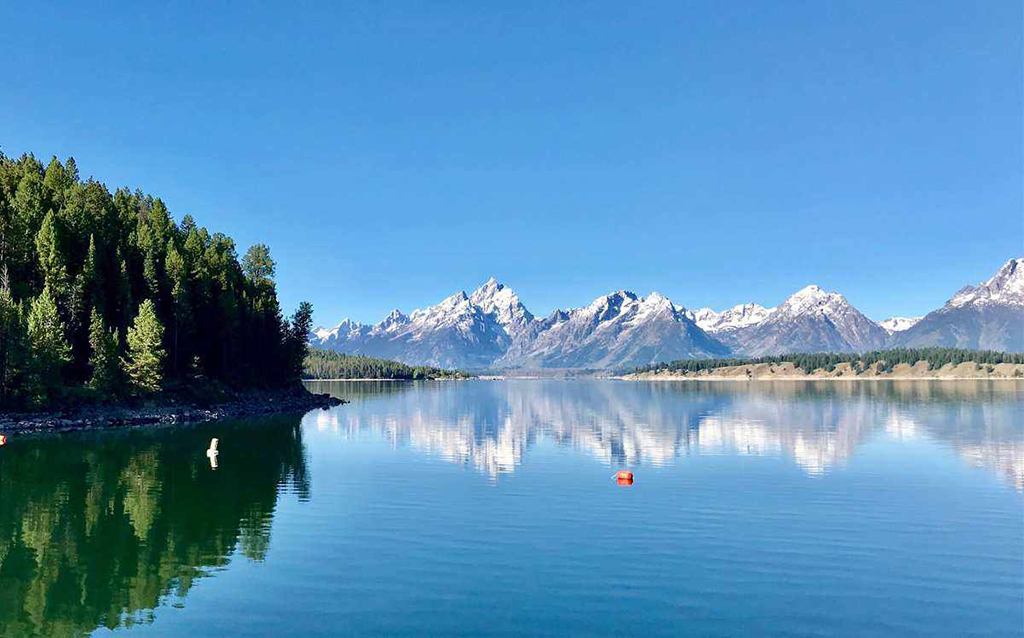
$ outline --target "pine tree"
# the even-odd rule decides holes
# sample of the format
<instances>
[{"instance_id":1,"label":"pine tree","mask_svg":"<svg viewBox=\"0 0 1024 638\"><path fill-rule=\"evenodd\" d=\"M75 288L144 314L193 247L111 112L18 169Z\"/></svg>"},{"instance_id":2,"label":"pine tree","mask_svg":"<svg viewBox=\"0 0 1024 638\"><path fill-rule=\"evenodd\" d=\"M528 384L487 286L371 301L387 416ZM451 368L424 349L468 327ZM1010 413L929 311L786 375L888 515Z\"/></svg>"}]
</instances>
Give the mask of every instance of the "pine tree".
<instances>
[{"instance_id":1,"label":"pine tree","mask_svg":"<svg viewBox=\"0 0 1024 638\"><path fill-rule=\"evenodd\" d=\"M189 340L191 311L188 284L189 276L186 262L175 246L172 240L168 240L165 265L171 287L172 315L171 332L169 343L171 350L171 366L174 373L179 374L182 361L189 361L187 344Z\"/></svg>"},{"instance_id":2,"label":"pine tree","mask_svg":"<svg viewBox=\"0 0 1024 638\"><path fill-rule=\"evenodd\" d=\"M308 342L308 335L312 328L312 322L313 306L308 302L301 302L291 320L286 336L285 350L286 362L286 382L298 381L302 377L305 361L309 353Z\"/></svg>"},{"instance_id":3,"label":"pine tree","mask_svg":"<svg viewBox=\"0 0 1024 638\"><path fill-rule=\"evenodd\" d=\"M27 360L27 331L22 304L15 303L5 278L0 284L0 407L12 406L17 397L19 382L24 373Z\"/></svg>"},{"instance_id":4,"label":"pine tree","mask_svg":"<svg viewBox=\"0 0 1024 638\"><path fill-rule=\"evenodd\" d=\"M124 370L133 387L140 393L147 393L159 390L163 375L162 368L165 352L162 347L164 329L159 320L152 300L147 299L140 305L138 313L127 335L128 359L121 359Z\"/></svg>"},{"instance_id":5,"label":"pine tree","mask_svg":"<svg viewBox=\"0 0 1024 638\"><path fill-rule=\"evenodd\" d=\"M85 263L82 272L84 281L83 292L90 307L99 310L101 316L105 316L106 308L104 293L105 288L97 254L95 235L91 234Z\"/></svg>"},{"instance_id":6,"label":"pine tree","mask_svg":"<svg viewBox=\"0 0 1024 638\"><path fill-rule=\"evenodd\" d=\"M119 264L119 272L117 284L117 316L119 320L120 335L123 340L127 334L128 319L133 313L133 303L130 277L128 271L127 262L121 257L119 249L117 256ZM126 343L119 343L119 348L126 348Z\"/></svg>"},{"instance_id":7,"label":"pine tree","mask_svg":"<svg viewBox=\"0 0 1024 638\"><path fill-rule=\"evenodd\" d=\"M106 395L110 395L116 391L119 384L118 338L116 332L108 331L99 313L94 307L91 314L89 342L92 353L89 361L92 369L92 373L89 383L90 387Z\"/></svg>"},{"instance_id":8,"label":"pine tree","mask_svg":"<svg viewBox=\"0 0 1024 638\"><path fill-rule=\"evenodd\" d=\"M56 297L66 294L68 286L68 277L65 256L55 216L52 210L45 216L36 237L36 247L41 271L43 275L44 284L50 288L52 294Z\"/></svg>"},{"instance_id":9,"label":"pine tree","mask_svg":"<svg viewBox=\"0 0 1024 638\"><path fill-rule=\"evenodd\" d=\"M32 400L38 404L43 404L54 399L62 387L62 367L71 360L71 349L65 337L65 329L58 312L56 303L50 289L46 285L40 295L32 303L28 317L28 337L32 352L31 377L31 387Z\"/></svg>"}]
</instances>

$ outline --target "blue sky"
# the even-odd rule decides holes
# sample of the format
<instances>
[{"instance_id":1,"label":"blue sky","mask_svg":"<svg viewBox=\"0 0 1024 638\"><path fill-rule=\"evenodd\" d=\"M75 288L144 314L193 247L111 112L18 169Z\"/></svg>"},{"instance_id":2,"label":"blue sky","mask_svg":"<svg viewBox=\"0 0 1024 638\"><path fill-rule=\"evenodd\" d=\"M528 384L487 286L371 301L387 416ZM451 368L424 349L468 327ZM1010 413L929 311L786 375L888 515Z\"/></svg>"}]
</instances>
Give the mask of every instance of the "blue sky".
<instances>
[{"instance_id":1,"label":"blue sky","mask_svg":"<svg viewBox=\"0 0 1024 638\"><path fill-rule=\"evenodd\" d=\"M586 303L609 290L658 291L689 307L776 302L810 282L841 292L870 317L921 314L940 305L960 286L986 279L1008 258L1024 254L1022 183L1022 9L1019 1L982 2L576 2L208 3L161 5L146 3L48 3L0 8L6 74L0 89L0 147L6 155L75 156L83 175L161 195L177 218L191 212L201 224L234 236L240 248L266 241L277 259L279 295L288 312L303 298L314 302L317 322L377 321L394 306L409 311L495 276L512 287L535 314Z\"/></svg>"}]
</instances>

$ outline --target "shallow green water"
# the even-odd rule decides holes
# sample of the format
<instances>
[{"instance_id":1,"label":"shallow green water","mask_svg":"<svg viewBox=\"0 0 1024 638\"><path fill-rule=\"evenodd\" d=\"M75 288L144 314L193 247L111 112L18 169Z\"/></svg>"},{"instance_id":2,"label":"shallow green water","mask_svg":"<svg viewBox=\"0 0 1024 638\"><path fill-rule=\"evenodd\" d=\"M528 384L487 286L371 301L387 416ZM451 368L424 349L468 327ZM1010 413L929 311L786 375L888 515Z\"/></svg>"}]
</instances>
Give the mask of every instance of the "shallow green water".
<instances>
[{"instance_id":1,"label":"shallow green water","mask_svg":"<svg viewBox=\"0 0 1024 638\"><path fill-rule=\"evenodd\" d=\"M110 630L161 635L517 634L700 635L1022 635L1024 621L1024 384L981 382L634 383L605 381L473 381L429 383L324 383L315 388L352 399L351 404L294 418L141 431L14 438L0 450L0 636L102 634ZM633 486L618 486L609 475L623 466L636 472ZM221 439L216 470L204 454L211 437Z\"/></svg>"}]
</instances>

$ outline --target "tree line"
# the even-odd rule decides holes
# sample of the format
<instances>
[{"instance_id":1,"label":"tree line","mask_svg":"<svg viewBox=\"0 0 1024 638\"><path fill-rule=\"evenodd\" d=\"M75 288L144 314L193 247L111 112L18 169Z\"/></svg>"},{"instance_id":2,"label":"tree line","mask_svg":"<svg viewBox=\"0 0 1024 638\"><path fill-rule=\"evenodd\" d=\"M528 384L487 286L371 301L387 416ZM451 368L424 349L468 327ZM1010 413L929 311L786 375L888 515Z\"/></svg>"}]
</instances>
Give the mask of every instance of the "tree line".
<instances>
[{"instance_id":1,"label":"tree line","mask_svg":"<svg viewBox=\"0 0 1024 638\"><path fill-rule=\"evenodd\" d=\"M663 371L695 373L720 368L746 365L791 363L808 373L821 369L831 373L839 363L849 363L858 372L862 372L877 363L879 372L890 372L896 364L913 365L921 361L927 362L930 370L938 369L948 364L958 365L965 362L989 365L1004 363L1024 364L1024 353L1010 353L991 351L975 351L963 349L931 347L927 348L902 348L872 351L864 353L800 353L746 358L690 359L645 365L635 369L636 373Z\"/></svg>"},{"instance_id":2,"label":"tree line","mask_svg":"<svg viewBox=\"0 0 1024 638\"><path fill-rule=\"evenodd\" d=\"M420 380L450 378L466 378L470 376L466 373L427 366L411 366L395 361L342 353L319 349L310 349L305 361L304 377L308 379L377 379L400 380Z\"/></svg>"},{"instance_id":3,"label":"tree line","mask_svg":"<svg viewBox=\"0 0 1024 638\"><path fill-rule=\"evenodd\" d=\"M104 184L93 179L81 180L74 158L52 160L45 166L30 153L13 160L0 153L0 409L47 407L82 399L114 400L150 395L172 384L214 379L236 387L271 387L295 382L300 378L312 316L312 305L303 302L289 320L284 318L276 296L275 264L266 245L253 245L240 260L232 238L197 225L189 214L176 223L160 198L122 187L111 193Z\"/></svg>"}]
</instances>

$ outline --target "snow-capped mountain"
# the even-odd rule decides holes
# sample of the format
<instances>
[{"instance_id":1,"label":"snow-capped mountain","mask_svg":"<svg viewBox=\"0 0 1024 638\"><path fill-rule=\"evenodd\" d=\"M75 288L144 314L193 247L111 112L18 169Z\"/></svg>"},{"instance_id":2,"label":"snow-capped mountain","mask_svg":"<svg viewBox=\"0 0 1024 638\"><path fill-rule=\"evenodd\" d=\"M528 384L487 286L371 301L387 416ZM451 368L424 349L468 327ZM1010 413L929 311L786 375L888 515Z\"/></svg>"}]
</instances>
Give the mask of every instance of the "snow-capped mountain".
<instances>
[{"instance_id":1,"label":"snow-capped mountain","mask_svg":"<svg viewBox=\"0 0 1024 638\"><path fill-rule=\"evenodd\" d=\"M860 313L841 294L810 285L795 293L776 307L769 308L750 302L719 312L704 307L693 312L655 292L644 298L624 290L601 296L585 307L553 311L548 317L535 318L512 290L492 278L468 295L461 291L434 305L406 315L396 310L373 326L346 320L331 328L317 328L310 334L311 345L349 353L387 358L409 363L468 369L504 369L575 368L618 369L681 358L728 356L754 356L800 352L859 352L891 346L951 346L978 349L1024 351L1024 258L1010 260L991 279L977 286L963 288L940 309L920 318L893 317L879 324Z\"/></svg>"},{"instance_id":2,"label":"snow-capped mountain","mask_svg":"<svg viewBox=\"0 0 1024 638\"><path fill-rule=\"evenodd\" d=\"M325 345L332 342L345 342L358 337L370 331L371 326L355 322L349 319L343 319L340 323L331 328L327 328L321 327L314 330L313 335L318 342Z\"/></svg>"},{"instance_id":3,"label":"snow-capped mountain","mask_svg":"<svg viewBox=\"0 0 1024 638\"><path fill-rule=\"evenodd\" d=\"M748 356L756 356L797 352L853 352L882 348L885 344L889 333L857 310L839 293L825 291L815 285L809 285L789 297L760 322L729 330L717 332L716 336L721 339L735 351Z\"/></svg>"},{"instance_id":4,"label":"snow-capped mountain","mask_svg":"<svg viewBox=\"0 0 1024 638\"><path fill-rule=\"evenodd\" d=\"M893 335L891 344L902 346L935 346L1012 351L1024 351L1024 257L1007 261L991 279L976 286L968 286L961 289L941 308L928 314L909 329Z\"/></svg>"},{"instance_id":5,"label":"snow-capped mountain","mask_svg":"<svg viewBox=\"0 0 1024 638\"><path fill-rule=\"evenodd\" d=\"M656 292L644 298L624 290L600 297L587 307L556 311L544 319L534 318L511 289L491 278L469 295L461 291L437 304L405 316L396 310L373 327L346 321L332 328L316 328L310 336L312 345L348 353L389 358L408 363L469 369L502 368L619 368L678 358L728 355L729 349L698 327L683 309Z\"/></svg>"},{"instance_id":6,"label":"snow-capped mountain","mask_svg":"<svg viewBox=\"0 0 1024 638\"><path fill-rule=\"evenodd\" d=\"M372 327L345 321L332 329L316 328L311 335L311 343L315 346L348 353L387 358L411 364L422 364L450 368L484 368L504 353L511 341L511 337L500 322L500 312L488 312L472 302L464 291L450 296L437 305L415 311L407 316L396 310Z\"/></svg>"},{"instance_id":7,"label":"snow-capped mountain","mask_svg":"<svg viewBox=\"0 0 1024 638\"><path fill-rule=\"evenodd\" d=\"M894 316L877 323L891 335L896 332L900 332L908 329L920 321L924 317L898 317Z\"/></svg>"},{"instance_id":8,"label":"snow-capped mountain","mask_svg":"<svg viewBox=\"0 0 1024 638\"><path fill-rule=\"evenodd\" d=\"M767 308L755 303L737 305L729 309L719 312L706 307L696 310L689 314L690 318L694 320L697 325L707 332L714 333L721 331L742 328L763 322L776 308Z\"/></svg>"},{"instance_id":9,"label":"snow-capped mountain","mask_svg":"<svg viewBox=\"0 0 1024 638\"><path fill-rule=\"evenodd\" d=\"M498 282L492 277L469 296L469 301L485 313L493 316L497 323L502 326L507 334L512 337L521 332L534 321L534 317L520 301L514 291Z\"/></svg>"},{"instance_id":10,"label":"snow-capped mountain","mask_svg":"<svg viewBox=\"0 0 1024 638\"><path fill-rule=\"evenodd\" d=\"M499 367L532 368L622 368L681 358L719 356L727 354L728 349L697 326L689 316L665 297L655 292L643 298L624 290L600 297L584 308L557 311L543 321L541 328L528 341L516 343L510 351L494 364Z\"/></svg>"}]
</instances>

